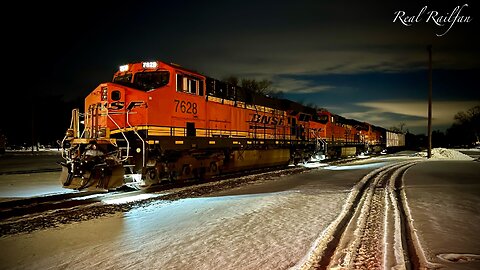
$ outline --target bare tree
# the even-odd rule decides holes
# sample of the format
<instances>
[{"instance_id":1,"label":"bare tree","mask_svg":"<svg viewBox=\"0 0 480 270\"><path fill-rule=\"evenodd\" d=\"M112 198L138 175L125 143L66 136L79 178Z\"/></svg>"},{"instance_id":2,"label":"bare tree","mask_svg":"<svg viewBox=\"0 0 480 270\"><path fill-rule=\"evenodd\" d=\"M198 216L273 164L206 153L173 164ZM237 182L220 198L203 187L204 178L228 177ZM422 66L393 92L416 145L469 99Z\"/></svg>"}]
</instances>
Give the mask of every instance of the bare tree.
<instances>
[{"instance_id":1,"label":"bare tree","mask_svg":"<svg viewBox=\"0 0 480 270\"><path fill-rule=\"evenodd\" d=\"M231 75L229 76L222 79L222 80L227 83L231 84L235 86L238 86L239 84L239 80L240 82L239 78L233 75Z\"/></svg>"},{"instance_id":2,"label":"bare tree","mask_svg":"<svg viewBox=\"0 0 480 270\"><path fill-rule=\"evenodd\" d=\"M454 117L454 120L455 118L457 124L465 127L470 134L476 139L476 142L480 142L480 105L478 105L471 108L465 112L462 111L457 113Z\"/></svg>"},{"instance_id":3,"label":"bare tree","mask_svg":"<svg viewBox=\"0 0 480 270\"><path fill-rule=\"evenodd\" d=\"M254 79L241 79L241 85L242 87L250 90L256 93L264 94L264 95L268 94L269 91L272 91L272 86L273 82L265 79L258 81Z\"/></svg>"},{"instance_id":4,"label":"bare tree","mask_svg":"<svg viewBox=\"0 0 480 270\"><path fill-rule=\"evenodd\" d=\"M401 122L398 126L394 126L390 127L390 129L391 131L404 133L405 131L404 129L406 125L405 123Z\"/></svg>"}]
</instances>

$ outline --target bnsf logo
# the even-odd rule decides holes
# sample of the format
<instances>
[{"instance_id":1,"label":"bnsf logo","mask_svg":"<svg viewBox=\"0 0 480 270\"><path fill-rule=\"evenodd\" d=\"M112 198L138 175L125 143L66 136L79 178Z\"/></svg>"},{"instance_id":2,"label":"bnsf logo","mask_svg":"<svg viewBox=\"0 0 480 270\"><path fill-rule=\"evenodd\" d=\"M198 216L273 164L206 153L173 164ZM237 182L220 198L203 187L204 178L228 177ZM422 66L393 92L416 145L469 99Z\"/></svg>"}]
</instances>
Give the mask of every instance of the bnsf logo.
<instances>
[{"instance_id":1,"label":"bnsf logo","mask_svg":"<svg viewBox=\"0 0 480 270\"><path fill-rule=\"evenodd\" d=\"M278 117L262 115L258 114L253 114L250 122L259 123L270 125L283 125L283 119Z\"/></svg>"},{"instance_id":2,"label":"bnsf logo","mask_svg":"<svg viewBox=\"0 0 480 270\"><path fill-rule=\"evenodd\" d=\"M125 102L121 101L116 101L118 102L113 102L109 104L107 103L102 104L103 108L105 108L111 110L120 110L125 108ZM126 108L127 110L131 110L136 107L142 107L142 106L146 107L146 103L143 101L131 101Z\"/></svg>"}]
</instances>

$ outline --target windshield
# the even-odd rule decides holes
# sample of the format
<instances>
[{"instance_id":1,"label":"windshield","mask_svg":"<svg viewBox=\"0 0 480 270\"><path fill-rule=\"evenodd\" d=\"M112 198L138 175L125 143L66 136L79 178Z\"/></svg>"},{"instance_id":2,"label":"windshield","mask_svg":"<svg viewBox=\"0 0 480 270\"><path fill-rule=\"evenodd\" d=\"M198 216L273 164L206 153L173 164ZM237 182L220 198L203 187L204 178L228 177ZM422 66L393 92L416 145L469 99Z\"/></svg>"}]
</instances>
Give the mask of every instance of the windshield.
<instances>
[{"instance_id":1,"label":"windshield","mask_svg":"<svg viewBox=\"0 0 480 270\"><path fill-rule=\"evenodd\" d=\"M131 79L132 79L132 75L131 73L123 75L114 77L113 82L121 85L128 86L132 86Z\"/></svg>"},{"instance_id":2,"label":"windshield","mask_svg":"<svg viewBox=\"0 0 480 270\"><path fill-rule=\"evenodd\" d=\"M328 121L328 115L320 115L318 121L321 123L326 124Z\"/></svg>"},{"instance_id":3,"label":"windshield","mask_svg":"<svg viewBox=\"0 0 480 270\"><path fill-rule=\"evenodd\" d=\"M140 72L135 74L133 84L135 88L146 91L158 88L167 85L169 81L169 72L167 71L156 71L154 72Z\"/></svg>"}]
</instances>

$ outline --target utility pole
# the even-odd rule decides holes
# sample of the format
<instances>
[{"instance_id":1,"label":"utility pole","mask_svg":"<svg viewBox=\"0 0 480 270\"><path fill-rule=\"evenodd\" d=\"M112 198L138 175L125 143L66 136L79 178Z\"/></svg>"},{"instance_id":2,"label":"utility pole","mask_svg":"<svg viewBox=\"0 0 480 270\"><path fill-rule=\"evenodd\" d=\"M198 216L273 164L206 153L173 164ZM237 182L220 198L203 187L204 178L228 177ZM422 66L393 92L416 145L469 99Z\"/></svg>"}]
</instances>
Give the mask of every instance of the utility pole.
<instances>
[{"instance_id":1,"label":"utility pole","mask_svg":"<svg viewBox=\"0 0 480 270\"><path fill-rule=\"evenodd\" d=\"M427 158L429 159L431 158L432 140L431 121L432 123L432 45L428 45L427 48L429 55L429 70L428 74L429 80L428 103L428 143Z\"/></svg>"},{"instance_id":2,"label":"utility pole","mask_svg":"<svg viewBox=\"0 0 480 270\"><path fill-rule=\"evenodd\" d=\"M32 146L31 150L32 154L34 153L35 135L35 131L34 126L35 128L34 117L34 102L32 97L31 99L32 103L31 104L31 137L31 142Z\"/></svg>"}]
</instances>

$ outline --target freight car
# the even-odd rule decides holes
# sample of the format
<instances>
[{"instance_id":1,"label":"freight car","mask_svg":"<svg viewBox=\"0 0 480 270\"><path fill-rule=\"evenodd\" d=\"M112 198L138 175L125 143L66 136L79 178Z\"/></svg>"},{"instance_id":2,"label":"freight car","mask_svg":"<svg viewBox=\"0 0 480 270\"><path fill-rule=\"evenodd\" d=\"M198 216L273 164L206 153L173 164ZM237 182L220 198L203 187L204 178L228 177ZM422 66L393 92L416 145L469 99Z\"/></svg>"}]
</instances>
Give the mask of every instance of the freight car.
<instances>
[{"instance_id":1,"label":"freight car","mask_svg":"<svg viewBox=\"0 0 480 270\"><path fill-rule=\"evenodd\" d=\"M275 99L250 90L214 79L175 64L158 61L133 63L121 66L114 75L112 82L102 83L85 98L84 114L77 109L73 109L71 124L63 140L63 157L61 181L64 188L79 189L113 189L126 185L141 187L168 181L208 178L225 172L302 162L319 153L332 157L350 155L376 147L385 148L387 144L387 131L369 124L341 117L324 110L317 110L286 99ZM399 139L390 136L388 142L399 143Z\"/></svg>"}]
</instances>

